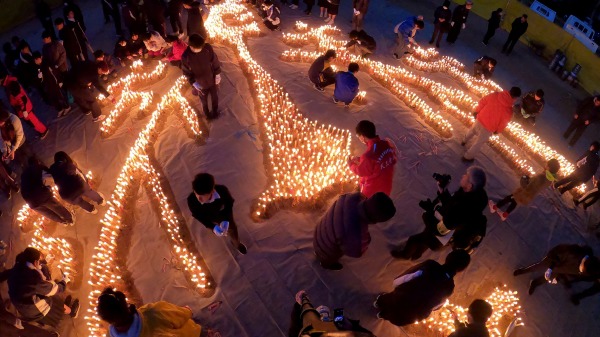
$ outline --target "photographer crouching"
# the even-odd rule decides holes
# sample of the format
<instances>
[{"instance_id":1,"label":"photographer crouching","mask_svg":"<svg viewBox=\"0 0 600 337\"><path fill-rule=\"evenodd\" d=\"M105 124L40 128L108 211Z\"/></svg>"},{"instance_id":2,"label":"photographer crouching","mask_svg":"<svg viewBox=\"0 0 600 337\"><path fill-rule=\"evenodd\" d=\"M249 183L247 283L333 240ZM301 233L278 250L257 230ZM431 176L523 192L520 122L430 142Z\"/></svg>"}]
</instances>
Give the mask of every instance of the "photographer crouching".
<instances>
[{"instance_id":1,"label":"photographer crouching","mask_svg":"<svg viewBox=\"0 0 600 337\"><path fill-rule=\"evenodd\" d=\"M482 213L488 202L488 197L485 190L486 174L480 167L470 166L460 180L460 187L453 195L446 189L452 177L446 174L433 174L438 186L437 198L432 201L428 200L419 202L419 206L425 210L422 217L425 225L423 232L409 237L404 248L397 248L391 251L391 255L396 258L416 260L428 249L437 250L450 243L453 249L463 249L468 251L476 246L486 234L487 219Z\"/></svg>"}]
</instances>

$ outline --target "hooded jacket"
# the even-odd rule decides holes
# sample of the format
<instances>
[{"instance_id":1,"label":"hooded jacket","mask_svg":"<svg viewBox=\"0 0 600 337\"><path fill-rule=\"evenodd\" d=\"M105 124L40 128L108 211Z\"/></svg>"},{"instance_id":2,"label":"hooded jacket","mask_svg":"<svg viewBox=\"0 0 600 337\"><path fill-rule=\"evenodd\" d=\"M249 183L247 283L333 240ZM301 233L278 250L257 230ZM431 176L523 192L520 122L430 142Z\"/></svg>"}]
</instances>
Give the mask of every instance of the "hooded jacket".
<instances>
[{"instance_id":1,"label":"hooded jacket","mask_svg":"<svg viewBox=\"0 0 600 337\"><path fill-rule=\"evenodd\" d=\"M58 188L59 194L65 200L71 201L82 195L85 189L87 182L83 174L74 163L60 161L51 165L50 170L55 183Z\"/></svg>"},{"instance_id":2,"label":"hooded jacket","mask_svg":"<svg viewBox=\"0 0 600 337\"><path fill-rule=\"evenodd\" d=\"M65 73L68 69L67 62L66 50L60 42L56 41L52 41L49 43L47 43L42 46L42 50L43 60L47 62L61 73Z\"/></svg>"},{"instance_id":3,"label":"hooded jacket","mask_svg":"<svg viewBox=\"0 0 600 337\"><path fill-rule=\"evenodd\" d=\"M494 92L483 97L479 102L475 110L477 114L476 120L485 127L485 129L492 133L501 133L506 127L510 121L512 116L512 108L514 101L508 90L501 92Z\"/></svg>"},{"instance_id":4,"label":"hooded jacket","mask_svg":"<svg viewBox=\"0 0 600 337\"><path fill-rule=\"evenodd\" d=\"M182 63L182 68L183 74L187 77L190 84L198 82L202 89L207 89L215 85L215 76L221 73L221 64L211 45L206 42L200 52L194 53L189 46L183 54L181 59Z\"/></svg>"},{"instance_id":5,"label":"hooded jacket","mask_svg":"<svg viewBox=\"0 0 600 337\"><path fill-rule=\"evenodd\" d=\"M360 178L361 191L366 197L370 197L377 192L382 192L389 196L391 192L394 172L394 167L397 161L396 150L387 140L382 140L377 136L367 141L367 150L362 154L358 163L351 161L350 168L353 173L357 174Z\"/></svg>"},{"instance_id":6,"label":"hooded jacket","mask_svg":"<svg viewBox=\"0 0 600 337\"><path fill-rule=\"evenodd\" d=\"M334 97L338 100L343 102L347 104L351 103L357 95L359 91L359 82L352 72L341 72L341 71L336 74L335 78L335 82Z\"/></svg>"},{"instance_id":7,"label":"hooded jacket","mask_svg":"<svg viewBox=\"0 0 600 337\"><path fill-rule=\"evenodd\" d=\"M23 198L29 206L31 208L35 208L45 203L54 197L50 188L44 184L43 179L44 171L50 170L45 166L36 164L27 166L23 171L21 178L21 194Z\"/></svg>"},{"instance_id":8,"label":"hooded jacket","mask_svg":"<svg viewBox=\"0 0 600 337\"><path fill-rule=\"evenodd\" d=\"M202 10L200 2L195 2L191 4L191 8L187 9L188 13L187 26L187 35L190 36L194 34L202 35L201 36L206 39L207 38L207 34L202 16Z\"/></svg>"}]
</instances>

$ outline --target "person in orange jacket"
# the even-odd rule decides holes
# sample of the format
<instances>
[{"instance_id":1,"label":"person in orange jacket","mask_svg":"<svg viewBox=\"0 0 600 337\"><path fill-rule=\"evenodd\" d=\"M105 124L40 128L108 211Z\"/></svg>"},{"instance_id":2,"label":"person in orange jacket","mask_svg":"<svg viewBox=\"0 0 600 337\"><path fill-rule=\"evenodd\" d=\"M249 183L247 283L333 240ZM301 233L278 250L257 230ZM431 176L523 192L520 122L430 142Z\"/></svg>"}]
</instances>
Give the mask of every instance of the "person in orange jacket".
<instances>
[{"instance_id":1,"label":"person in orange jacket","mask_svg":"<svg viewBox=\"0 0 600 337\"><path fill-rule=\"evenodd\" d=\"M48 133L48 129L37 117L33 111L33 105L31 101L23 88L19 83L16 77L10 75L6 75L1 84L5 87L10 104L18 115L18 117L24 120L33 127L41 139L44 139Z\"/></svg>"},{"instance_id":2,"label":"person in orange jacket","mask_svg":"<svg viewBox=\"0 0 600 337\"><path fill-rule=\"evenodd\" d=\"M512 107L521 94L521 89L518 87L512 87L510 91L496 92L487 95L480 100L475 110L476 119L472 126L465 135L462 141L461 145L466 147L466 151L462 158L463 162L473 162L475 154L479 152L484 143L494 134L500 133L506 128L512 117ZM466 144L473 140L469 146Z\"/></svg>"}]
</instances>

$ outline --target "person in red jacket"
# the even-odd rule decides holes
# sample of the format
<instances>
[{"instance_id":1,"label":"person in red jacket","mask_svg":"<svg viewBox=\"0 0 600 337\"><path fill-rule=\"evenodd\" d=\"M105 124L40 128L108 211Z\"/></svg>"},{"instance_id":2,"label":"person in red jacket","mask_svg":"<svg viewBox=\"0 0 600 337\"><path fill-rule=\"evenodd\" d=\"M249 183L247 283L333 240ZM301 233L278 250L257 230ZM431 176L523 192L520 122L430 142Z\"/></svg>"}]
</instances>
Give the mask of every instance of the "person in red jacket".
<instances>
[{"instance_id":1,"label":"person in red jacket","mask_svg":"<svg viewBox=\"0 0 600 337\"><path fill-rule=\"evenodd\" d=\"M36 116L33 111L33 105L22 86L21 86L16 78L10 75L7 75L2 82L2 83L5 88L10 104L18 115L18 117L24 120L35 129L41 139L44 139L48 133L48 129Z\"/></svg>"},{"instance_id":2,"label":"person in red jacket","mask_svg":"<svg viewBox=\"0 0 600 337\"><path fill-rule=\"evenodd\" d=\"M162 60L167 61L173 66L181 68L181 60L182 56L186 49L187 49L188 45L176 35L168 35L165 39L167 45L171 48L167 56Z\"/></svg>"},{"instance_id":3,"label":"person in red jacket","mask_svg":"<svg viewBox=\"0 0 600 337\"><path fill-rule=\"evenodd\" d=\"M356 127L356 133L361 142L367 145L367 150L359 157L349 157L348 164L351 170L360 177L360 183L361 191L365 196L370 197L377 192L382 192L389 196L391 192L394 173L394 167L397 161L395 146L388 140L381 140L376 133L376 129L374 124L366 119L358 123Z\"/></svg>"},{"instance_id":4,"label":"person in red jacket","mask_svg":"<svg viewBox=\"0 0 600 337\"><path fill-rule=\"evenodd\" d=\"M517 87L512 87L510 91L496 92L490 94L482 98L479 102L475 112L476 116L476 120L463 138L461 145L468 148L462 158L463 162L474 162L474 154L478 153L482 145L494 134L500 133L506 128L512 117L512 107L521 94L521 89ZM472 145L467 146L467 143L473 139Z\"/></svg>"}]
</instances>

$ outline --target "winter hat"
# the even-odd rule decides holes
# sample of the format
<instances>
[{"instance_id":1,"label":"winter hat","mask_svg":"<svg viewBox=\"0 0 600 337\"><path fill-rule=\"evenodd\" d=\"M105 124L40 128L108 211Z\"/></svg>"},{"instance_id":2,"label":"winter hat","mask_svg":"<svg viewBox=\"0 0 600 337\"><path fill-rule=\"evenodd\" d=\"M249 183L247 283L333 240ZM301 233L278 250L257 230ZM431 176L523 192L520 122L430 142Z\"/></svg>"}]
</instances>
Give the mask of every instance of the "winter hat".
<instances>
[{"instance_id":1,"label":"winter hat","mask_svg":"<svg viewBox=\"0 0 600 337\"><path fill-rule=\"evenodd\" d=\"M362 202L367 218L373 223L377 223L386 221L392 218L396 214L396 209L394 205L392 200L386 194L382 192L378 192Z\"/></svg>"},{"instance_id":2,"label":"winter hat","mask_svg":"<svg viewBox=\"0 0 600 337\"><path fill-rule=\"evenodd\" d=\"M449 0L445 0L443 4L443 7L449 8L451 3Z\"/></svg>"}]
</instances>

